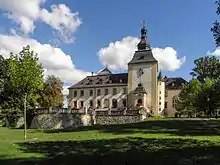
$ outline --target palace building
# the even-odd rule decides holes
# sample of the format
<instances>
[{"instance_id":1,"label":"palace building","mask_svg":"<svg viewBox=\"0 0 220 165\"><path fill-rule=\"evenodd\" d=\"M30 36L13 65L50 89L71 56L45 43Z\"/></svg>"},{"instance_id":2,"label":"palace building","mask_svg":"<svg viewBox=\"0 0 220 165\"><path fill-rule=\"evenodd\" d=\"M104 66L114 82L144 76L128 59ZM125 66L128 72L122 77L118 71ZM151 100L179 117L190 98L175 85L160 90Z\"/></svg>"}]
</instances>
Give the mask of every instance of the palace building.
<instances>
[{"instance_id":1,"label":"palace building","mask_svg":"<svg viewBox=\"0 0 220 165\"><path fill-rule=\"evenodd\" d=\"M80 109L84 108L99 109L108 109L115 110L123 108L143 107L150 113L156 115L162 115L171 117L175 115L175 107L177 103L178 99L178 95L183 87L187 82L183 78L179 77L175 78L171 78L163 77L161 72L158 73L158 61L155 59L151 50L151 47L147 39L147 30L144 25L141 29L141 36L140 41L137 46L137 49L134 53L133 57L128 64L128 73L122 73L114 74L106 67L96 75L87 76L85 78L69 88L69 95L68 106L71 108Z\"/></svg>"}]
</instances>

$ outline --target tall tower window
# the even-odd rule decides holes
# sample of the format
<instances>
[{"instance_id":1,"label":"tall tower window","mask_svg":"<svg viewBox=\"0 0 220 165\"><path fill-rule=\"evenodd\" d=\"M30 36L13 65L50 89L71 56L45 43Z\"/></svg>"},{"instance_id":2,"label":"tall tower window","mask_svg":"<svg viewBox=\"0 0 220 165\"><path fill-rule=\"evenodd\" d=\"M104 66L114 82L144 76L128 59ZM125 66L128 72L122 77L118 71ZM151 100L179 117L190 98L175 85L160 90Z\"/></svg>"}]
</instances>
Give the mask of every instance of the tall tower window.
<instances>
[{"instance_id":1,"label":"tall tower window","mask_svg":"<svg viewBox=\"0 0 220 165\"><path fill-rule=\"evenodd\" d=\"M99 88L97 91L97 96L100 96L101 94L101 90Z\"/></svg>"},{"instance_id":2,"label":"tall tower window","mask_svg":"<svg viewBox=\"0 0 220 165\"><path fill-rule=\"evenodd\" d=\"M123 106L124 107L128 106L127 105L127 100L125 99L122 100Z\"/></svg>"},{"instance_id":3,"label":"tall tower window","mask_svg":"<svg viewBox=\"0 0 220 165\"><path fill-rule=\"evenodd\" d=\"M127 88L123 88L123 94L127 94Z\"/></svg>"},{"instance_id":4,"label":"tall tower window","mask_svg":"<svg viewBox=\"0 0 220 165\"><path fill-rule=\"evenodd\" d=\"M80 105L82 109L84 106L84 102L82 101L80 101Z\"/></svg>"},{"instance_id":5,"label":"tall tower window","mask_svg":"<svg viewBox=\"0 0 220 165\"><path fill-rule=\"evenodd\" d=\"M74 108L77 108L77 101L74 101Z\"/></svg>"},{"instance_id":6,"label":"tall tower window","mask_svg":"<svg viewBox=\"0 0 220 165\"><path fill-rule=\"evenodd\" d=\"M117 108L117 101L118 100L114 99L112 101L112 108Z\"/></svg>"},{"instance_id":7,"label":"tall tower window","mask_svg":"<svg viewBox=\"0 0 220 165\"><path fill-rule=\"evenodd\" d=\"M113 95L116 95L117 93L117 88L113 88Z\"/></svg>"},{"instance_id":8,"label":"tall tower window","mask_svg":"<svg viewBox=\"0 0 220 165\"><path fill-rule=\"evenodd\" d=\"M90 100L90 107L93 107L93 100Z\"/></svg>"},{"instance_id":9,"label":"tall tower window","mask_svg":"<svg viewBox=\"0 0 220 165\"><path fill-rule=\"evenodd\" d=\"M80 92L80 96L84 96L84 91L82 89Z\"/></svg>"},{"instance_id":10,"label":"tall tower window","mask_svg":"<svg viewBox=\"0 0 220 165\"><path fill-rule=\"evenodd\" d=\"M167 102L165 102L164 108L167 108Z\"/></svg>"},{"instance_id":11,"label":"tall tower window","mask_svg":"<svg viewBox=\"0 0 220 165\"><path fill-rule=\"evenodd\" d=\"M172 107L175 108L176 108L178 101L178 97L176 96L175 95L172 99Z\"/></svg>"},{"instance_id":12,"label":"tall tower window","mask_svg":"<svg viewBox=\"0 0 220 165\"><path fill-rule=\"evenodd\" d=\"M108 95L108 89L105 89L105 95Z\"/></svg>"},{"instance_id":13,"label":"tall tower window","mask_svg":"<svg viewBox=\"0 0 220 165\"><path fill-rule=\"evenodd\" d=\"M97 102L97 107L100 108L101 108L101 101L99 99Z\"/></svg>"},{"instance_id":14,"label":"tall tower window","mask_svg":"<svg viewBox=\"0 0 220 165\"><path fill-rule=\"evenodd\" d=\"M74 91L74 97L77 97L77 91Z\"/></svg>"},{"instance_id":15,"label":"tall tower window","mask_svg":"<svg viewBox=\"0 0 220 165\"><path fill-rule=\"evenodd\" d=\"M90 96L93 96L93 90L90 90Z\"/></svg>"}]
</instances>

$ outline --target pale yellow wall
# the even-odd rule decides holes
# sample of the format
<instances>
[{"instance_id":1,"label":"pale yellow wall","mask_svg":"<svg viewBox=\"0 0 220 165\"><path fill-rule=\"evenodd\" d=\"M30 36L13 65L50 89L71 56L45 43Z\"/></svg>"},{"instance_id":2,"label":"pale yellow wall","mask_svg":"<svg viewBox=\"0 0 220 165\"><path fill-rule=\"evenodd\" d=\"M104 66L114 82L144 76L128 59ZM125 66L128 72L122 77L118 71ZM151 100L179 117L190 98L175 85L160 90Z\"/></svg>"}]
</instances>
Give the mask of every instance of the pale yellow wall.
<instances>
[{"instance_id":1,"label":"pale yellow wall","mask_svg":"<svg viewBox=\"0 0 220 165\"><path fill-rule=\"evenodd\" d=\"M151 94L152 92L151 99L151 103L152 101L151 105L153 109L153 114L157 115L158 113L159 115L158 108L158 81L157 77L158 73L158 63L156 62L157 63L153 63L152 66L151 75L152 73L151 89Z\"/></svg>"},{"instance_id":2,"label":"pale yellow wall","mask_svg":"<svg viewBox=\"0 0 220 165\"><path fill-rule=\"evenodd\" d=\"M167 102L167 108L165 110L166 114L167 112L167 117L174 117L175 115L176 110L173 106L173 98L174 96L178 96L181 91L181 89L168 89L167 91L168 95L169 96L165 97L165 101Z\"/></svg>"},{"instance_id":3,"label":"pale yellow wall","mask_svg":"<svg viewBox=\"0 0 220 165\"><path fill-rule=\"evenodd\" d=\"M101 101L102 109L104 106L104 101L105 99L109 99L109 104L111 108L112 104L112 99L116 99L118 102L118 107L122 107L123 105L122 99L127 99L127 94L124 94L123 92L123 88L127 88L127 86L123 85L125 86L119 85L121 86L108 87L96 88L91 88L77 89L70 89L70 96L71 100L69 100L69 107L73 107L74 105L74 101L77 101L78 105L77 107L80 107L80 101L83 101L84 103L84 107L87 108L89 107L90 100L91 100L95 101L93 102L95 108L97 105L97 100L99 100ZM115 95L113 95L113 88L116 88L117 90L117 94ZM97 90L100 89L101 91L101 95L99 96L97 96ZM84 96L80 96L80 91L83 90L84 90ZM93 90L93 96L90 96L89 94L90 90ZM77 92L77 97L74 97L74 91L76 90ZM108 89L108 95L105 95L105 89ZM95 89L96 89L96 93L95 90Z\"/></svg>"},{"instance_id":4,"label":"pale yellow wall","mask_svg":"<svg viewBox=\"0 0 220 165\"><path fill-rule=\"evenodd\" d=\"M150 110L153 108L154 114L158 114L158 105L157 84L157 63L140 63L136 64L130 64L128 67L128 100L129 106L135 106L138 98L136 97L132 94L135 89L137 88L139 83L141 82L147 93L144 97L143 99L144 107ZM137 73L140 68L142 69L144 73L141 78L141 80L137 75Z\"/></svg>"}]
</instances>

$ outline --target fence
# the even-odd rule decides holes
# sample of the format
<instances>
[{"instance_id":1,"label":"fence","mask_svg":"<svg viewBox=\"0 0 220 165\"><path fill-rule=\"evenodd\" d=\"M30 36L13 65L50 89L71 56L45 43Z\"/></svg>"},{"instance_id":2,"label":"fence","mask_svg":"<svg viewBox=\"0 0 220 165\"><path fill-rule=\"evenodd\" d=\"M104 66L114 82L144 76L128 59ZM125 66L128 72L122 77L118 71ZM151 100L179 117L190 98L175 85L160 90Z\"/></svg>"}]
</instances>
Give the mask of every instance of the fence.
<instances>
[{"instance_id":1,"label":"fence","mask_svg":"<svg viewBox=\"0 0 220 165\"><path fill-rule=\"evenodd\" d=\"M133 110L124 108L114 109L81 109L77 109L59 108L38 108L36 111L37 114L69 114L67 113L74 114L94 114L100 116L105 116L109 115L113 116L122 115L138 115L140 114L140 110L139 109L135 109Z\"/></svg>"}]
</instances>

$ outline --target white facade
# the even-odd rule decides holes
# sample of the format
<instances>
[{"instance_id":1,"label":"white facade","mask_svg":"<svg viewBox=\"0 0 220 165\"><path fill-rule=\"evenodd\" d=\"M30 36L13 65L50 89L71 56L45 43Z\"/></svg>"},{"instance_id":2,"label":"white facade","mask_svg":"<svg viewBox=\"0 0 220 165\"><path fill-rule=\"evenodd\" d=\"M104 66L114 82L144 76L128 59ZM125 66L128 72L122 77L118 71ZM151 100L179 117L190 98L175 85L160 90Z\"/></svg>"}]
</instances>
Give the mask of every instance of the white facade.
<instances>
[{"instance_id":1,"label":"white facade","mask_svg":"<svg viewBox=\"0 0 220 165\"><path fill-rule=\"evenodd\" d=\"M123 107L127 106L127 86L121 85L119 86L113 86L99 87L91 88L75 89L71 89L70 96L69 107L76 108L93 108L97 109L110 108L116 108ZM75 96L75 91L78 94L76 95ZM113 103L116 102L117 100L117 103Z\"/></svg>"},{"instance_id":2,"label":"white facade","mask_svg":"<svg viewBox=\"0 0 220 165\"><path fill-rule=\"evenodd\" d=\"M172 105L172 110L170 110L172 102L170 96L166 97L165 92L167 86L163 80L161 73L158 79L158 61L154 57L152 53L150 45L147 39L147 31L144 25L141 30L141 39L137 46L138 50L134 54L133 58L131 60L128 64L128 73L120 74L112 74L110 70L109 71L107 67L103 70L96 76L89 76L84 79L73 86L69 88L70 93L69 96L68 106L72 108L91 108L98 109L109 108L114 109L125 107L131 107L140 106L145 108L152 114L157 115L159 114L174 113L173 107ZM176 91L180 91L179 88L179 84L183 81L179 78L174 78L169 80L168 84L170 83L174 83L173 90L176 96ZM169 94L173 98L173 94Z\"/></svg>"}]
</instances>

